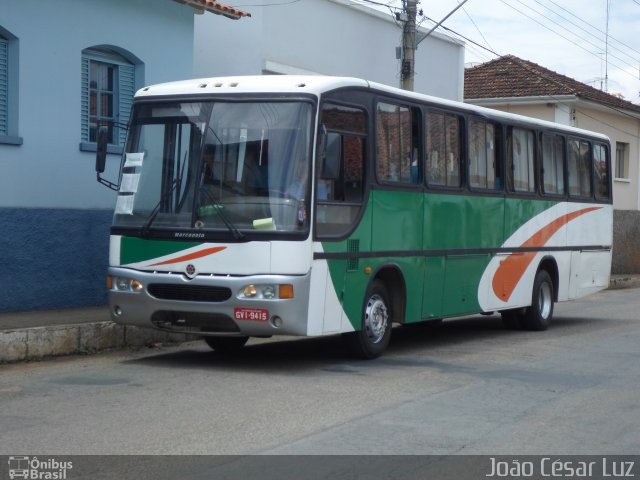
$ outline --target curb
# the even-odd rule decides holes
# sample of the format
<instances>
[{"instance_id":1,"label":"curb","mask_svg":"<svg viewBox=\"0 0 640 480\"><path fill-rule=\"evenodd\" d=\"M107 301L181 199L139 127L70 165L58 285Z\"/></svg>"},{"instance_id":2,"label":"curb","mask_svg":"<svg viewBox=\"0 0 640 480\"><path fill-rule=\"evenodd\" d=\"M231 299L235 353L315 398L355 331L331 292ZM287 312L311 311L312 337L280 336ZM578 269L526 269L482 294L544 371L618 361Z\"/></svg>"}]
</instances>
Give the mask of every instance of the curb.
<instances>
[{"instance_id":1,"label":"curb","mask_svg":"<svg viewBox=\"0 0 640 480\"><path fill-rule=\"evenodd\" d=\"M0 331L0 362L14 362L56 356L91 353L107 349L129 347L139 347L159 343L181 343L201 338L195 335L166 333L162 331L131 326L119 325L111 321L96 322L68 325L57 325L8 330Z\"/></svg>"},{"instance_id":2,"label":"curb","mask_svg":"<svg viewBox=\"0 0 640 480\"><path fill-rule=\"evenodd\" d=\"M636 288L640 288L640 276L636 275L612 275L610 279L609 288L610 289Z\"/></svg>"}]
</instances>

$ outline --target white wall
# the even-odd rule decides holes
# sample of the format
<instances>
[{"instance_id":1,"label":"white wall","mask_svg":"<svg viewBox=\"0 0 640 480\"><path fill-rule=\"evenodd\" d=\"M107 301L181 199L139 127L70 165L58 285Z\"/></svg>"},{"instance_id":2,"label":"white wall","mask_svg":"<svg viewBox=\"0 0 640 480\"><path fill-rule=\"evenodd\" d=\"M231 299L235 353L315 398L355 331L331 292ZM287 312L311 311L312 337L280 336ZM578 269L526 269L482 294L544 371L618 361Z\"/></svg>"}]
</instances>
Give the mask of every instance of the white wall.
<instances>
[{"instance_id":1,"label":"white wall","mask_svg":"<svg viewBox=\"0 0 640 480\"><path fill-rule=\"evenodd\" d=\"M0 24L19 39L19 74L18 135L24 140L20 146L0 144L0 161L2 168L0 179L0 207L93 208L112 208L115 202L115 194L95 181L94 154L80 151L81 133L81 52L88 47L105 44L118 46L127 50L144 62L144 83L154 83L191 77L193 67L193 9L169 0L58 0L52 1L32 0L0 0ZM119 157L110 154L108 163L119 163Z\"/></svg>"},{"instance_id":2,"label":"white wall","mask_svg":"<svg viewBox=\"0 0 640 480\"><path fill-rule=\"evenodd\" d=\"M295 3L262 7L245 7L253 17L232 22L216 16L198 16L195 21L194 72L195 77L272 73L310 73L358 77L394 86L400 86L400 63L396 58L396 47L400 46L402 31L389 14L358 6L350 6L346 0L305 0ZM462 101L464 45L438 34L434 34L419 45L416 55L415 91Z\"/></svg>"}]
</instances>

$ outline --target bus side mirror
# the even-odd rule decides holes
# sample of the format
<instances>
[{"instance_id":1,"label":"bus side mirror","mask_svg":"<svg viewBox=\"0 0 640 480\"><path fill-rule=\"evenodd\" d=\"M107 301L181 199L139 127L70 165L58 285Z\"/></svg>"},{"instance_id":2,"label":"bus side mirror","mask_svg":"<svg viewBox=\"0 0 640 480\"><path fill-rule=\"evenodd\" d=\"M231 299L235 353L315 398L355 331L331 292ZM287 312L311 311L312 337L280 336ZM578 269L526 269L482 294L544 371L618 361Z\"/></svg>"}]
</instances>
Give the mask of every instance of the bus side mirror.
<instances>
[{"instance_id":1,"label":"bus side mirror","mask_svg":"<svg viewBox=\"0 0 640 480\"><path fill-rule=\"evenodd\" d=\"M108 140L108 126L99 126L97 133L97 140L96 161L95 168L97 173L103 173L105 169L106 159Z\"/></svg>"},{"instance_id":2,"label":"bus side mirror","mask_svg":"<svg viewBox=\"0 0 640 480\"><path fill-rule=\"evenodd\" d=\"M117 191L119 188L119 184L113 182L102 177L101 173L104 173L106 166L106 161L107 149L110 137L110 129L108 125L101 125L98 126L96 142L96 159L95 166L97 181L111 189Z\"/></svg>"}]
</instances>

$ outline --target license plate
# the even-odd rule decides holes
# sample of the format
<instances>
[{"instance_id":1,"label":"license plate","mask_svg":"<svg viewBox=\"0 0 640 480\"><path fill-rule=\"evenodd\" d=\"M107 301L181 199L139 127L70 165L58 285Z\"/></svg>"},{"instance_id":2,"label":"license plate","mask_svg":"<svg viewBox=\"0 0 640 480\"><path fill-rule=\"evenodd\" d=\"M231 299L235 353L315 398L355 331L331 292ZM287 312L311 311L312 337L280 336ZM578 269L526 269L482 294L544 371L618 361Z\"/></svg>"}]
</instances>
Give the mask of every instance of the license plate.
<instances>
[{"instance_id":1,"label":"license plate","mask_svg":"<svg viewBox=\"0 0 640 480\"><path fill-rule=\"evenodd\" d=\"M269 317L269 313L267 309L249 308L234 308L234 316L235 320L246 321L267 321Z\"/></svg>"}]
</instances>

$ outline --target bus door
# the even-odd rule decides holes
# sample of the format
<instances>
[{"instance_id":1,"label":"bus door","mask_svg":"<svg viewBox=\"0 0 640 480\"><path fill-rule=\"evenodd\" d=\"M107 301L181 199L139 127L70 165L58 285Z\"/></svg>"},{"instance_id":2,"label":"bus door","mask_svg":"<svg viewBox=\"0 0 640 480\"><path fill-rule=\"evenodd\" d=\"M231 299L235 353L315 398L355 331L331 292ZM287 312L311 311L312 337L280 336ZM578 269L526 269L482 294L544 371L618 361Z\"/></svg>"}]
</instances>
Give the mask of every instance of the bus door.
<instances>
[{"instance_id":1,"label":"bus door","mask_svg":"<svg viewBox=\"0 0 640 480\"><path fill-rule=\"evenodd\" d=\"M329 260L326 284L322 333L350 330L349 322L359 322L362 300L368 279L362 272L362 262L358 253L371 251L370 237L371 233L370 211L361 212L365 205L366 125L366 116L364 110L326 102L322 108L322 121L317 159L315 194L315 218L316 238L322 242L324 253L338 253L338 258ZM336 295L342 307L342 315L337 315L330 298Z\"/></svg>"}]
</instances>

